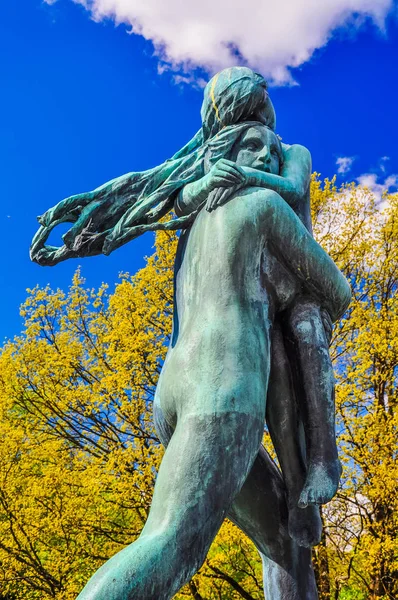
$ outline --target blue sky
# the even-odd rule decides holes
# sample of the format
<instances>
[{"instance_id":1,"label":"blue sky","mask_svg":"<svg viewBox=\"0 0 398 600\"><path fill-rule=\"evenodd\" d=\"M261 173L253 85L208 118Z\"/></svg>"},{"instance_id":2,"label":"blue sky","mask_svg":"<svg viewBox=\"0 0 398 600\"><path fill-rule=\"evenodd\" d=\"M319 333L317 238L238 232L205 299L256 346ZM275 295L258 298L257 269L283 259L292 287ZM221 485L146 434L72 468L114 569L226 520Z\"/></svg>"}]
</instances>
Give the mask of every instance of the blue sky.
<instances>
[{"instance_id":1,"label":"blue sky","mask_svg":"<svg viewBox=\"0 0 398 600\"><path fill-rule=\"evenodd\" d=\"M137 35L128 35L124 24L117 26L111 18L95 22L84 8L69 0L60 0L50 5L38 0L8 0L0 4L0 138L2 260L0 278L2 284L0 339L19 334L22 324L18 309L26 296L26 288L46 284L66 289L79 263L89 286L98 286L103 280L114 286L120 271L134 272L144 264L143 255L151 253L152 236L148 234L113 253L110 257L97 257L64 263L52 268L43 268L29 262L28 252L30 241L37 227L36 216L66 196L91 189L116 176L132 170L142 170L160 163L184 144L200 126L201 89L192 85L177 84L174 71L159 72L159 57L155 55L151 41ZM272 62L272 52L264 46L264 73L280 84L295 81L296 85L275 85L269 89L277 112L278 132L287 143L302 143L311 150L314 170L331 177L342 164L349 166L351 161L335 162L342 157L353 158L350 170L338 176L340 181L357 179L366 174L370 184L393 183L398 170L396 142L398 138L397 105L398 24L393 11L386 19L384 33L368 19L358 28L357 14L349 26L338 30L325 45L321 36L300 66L292 70L284 57L285 48L278 48L278 64ZM179 44L166 58L169 64L187 49ZM159 39L159 30L143 24L146 37ZM247 56L258 54L258 48L247 46ZM206 77L204 69L193 71L195 78ZM113 0L126 12L127 0ZM295 48L298 57L309 48ZM198 64L202 67L209 59L205 56ZM202 49L189 49L194 57ZM192 74L185 65L184 78Z\"/></svg>"}]
</instances>

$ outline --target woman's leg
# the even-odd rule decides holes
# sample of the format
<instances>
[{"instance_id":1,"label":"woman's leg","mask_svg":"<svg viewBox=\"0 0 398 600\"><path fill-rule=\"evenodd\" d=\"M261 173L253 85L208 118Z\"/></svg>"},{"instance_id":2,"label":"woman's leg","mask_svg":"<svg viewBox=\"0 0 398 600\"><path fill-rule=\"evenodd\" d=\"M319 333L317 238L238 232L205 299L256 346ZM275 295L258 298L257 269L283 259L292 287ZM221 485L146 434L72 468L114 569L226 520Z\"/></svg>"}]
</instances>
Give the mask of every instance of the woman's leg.
<instances>
[{"instance_id":1,"label":"woman's leg","mask_svg":"<svg viewBox=\"0 0 398 600\"><path fill-rule=\"evenodd\" d=\"M329 353L329 347L318 305L310 299L301 298L297 300L289 311L287 321L289 328L288 334L292 341L299 369L303 392L299 395L301 412L303 416L306 439L307 453L307 465L308 473L299 500L300 507L310 504L324 504L330 501L336 493L341 473L341 467L338 456L335 433L335 389L333 368Z\"/></svg>"},{"instance_id":2,"label":"woman's leg","mask_svg":"<svg viewBox=\"0 0 398 600\"><path fill-rule=\"evenodd\" d=\"M299 381L304 383L301 406L308 435L307 439L310 461L307 483L300 498L300 505L304 505L328 502L336 491L340 475L340 466L337 456L334 427L334 390L333 373L323 326L319 311L319 304L327 309L333 320L337 319L347 307L351 297L349 284L327 253L316 242L289 206L275 192L256 189L248 191L253 208L253 213L257 218L266 241L274 254L303 285L311 299L302 306L299 301L290 319L297 350L293 354L293 360L300 363L300 376Z\"/></svg>"},{"instance_id":3,"label":"woman's leg","mask_svg":"<svg viewBox=\"0 0 398 600\"><path fill-rule=\"evenodd\" d=\"M348 282L330 257L313 238L294 212L282 198L275 192L258 188L249 188L236 199L240 202L246 194L250 195L253 218L258 219L266 242L274 254L298 280L302 282L309 295L314 296L329 313L334 322L345 312L351 299L351 291Z\"/></svg>"},{"instance_id":4,"label":"woman's leg","mask_svg":"<svg viewBox=\"0 0 398 600\"><path fill-rule=\"evenodd\" d=\"M273 327L271 349L271 367L267 398L267 423L275 450L282 470L287 490L287 500L289 512L288 525L290 536L301 546L310 547L319 543L322 530L322 525L318 508L313 506L305 508L299 508L298 501L306 479L307 473L305 457L305 442L302 421L298 410L297 397L300 393L302 386L298 377L294 379L291 366L287 356L280 322L276 321Z\"/></svg>"},{"instance_id":5,"label":"woman's leg","mask_svg":"<svg viewBox=\"0 0 398 600\"><path fill-rule=\"evenodd\" d=\"M314 574L311 559L311 550L299 546L290 537L288 531L288 512L285 497L285 490L281 474L262 446L246 481L228 513L228 517L251 539L256 546L261 556L263 563L264 585L265 596L267 600L314 600L318 598Z\"/></svg>"}]
</instances>

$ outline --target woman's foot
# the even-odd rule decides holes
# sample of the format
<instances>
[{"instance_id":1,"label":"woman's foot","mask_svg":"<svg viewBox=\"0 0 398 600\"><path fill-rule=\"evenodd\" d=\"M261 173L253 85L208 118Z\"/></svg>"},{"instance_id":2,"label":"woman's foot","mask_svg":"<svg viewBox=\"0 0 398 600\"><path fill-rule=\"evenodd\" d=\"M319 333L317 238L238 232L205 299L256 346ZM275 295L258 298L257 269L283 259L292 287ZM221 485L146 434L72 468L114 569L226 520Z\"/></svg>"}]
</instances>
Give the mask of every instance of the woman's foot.
<instances>
[{"instance_id":1,"label":"woman's foot","mask_svg":"<svg viewBox=\"0 0 398 600\"><path fill-rule=\"evenodd\" d=\"M299 498L298 507L305 508L310 505L320 505L328 503L336 494L338 487L342 470L340 461L336 458L328 461L310 461L305 483Z\"/></svg>"},{"instance_id":2,"label":"woman's foot","mask_svg":"<svg viewBox=\"0 0 398 600\"><path fill-rule=\"evenodd\" d=\"M296 505L289 507L288 528L290 537L300 546L310 548L316 545L320 542L322 531L322 523L318 506L309 506L305 508L300 508Z\"/></svg>"}]
</instances>

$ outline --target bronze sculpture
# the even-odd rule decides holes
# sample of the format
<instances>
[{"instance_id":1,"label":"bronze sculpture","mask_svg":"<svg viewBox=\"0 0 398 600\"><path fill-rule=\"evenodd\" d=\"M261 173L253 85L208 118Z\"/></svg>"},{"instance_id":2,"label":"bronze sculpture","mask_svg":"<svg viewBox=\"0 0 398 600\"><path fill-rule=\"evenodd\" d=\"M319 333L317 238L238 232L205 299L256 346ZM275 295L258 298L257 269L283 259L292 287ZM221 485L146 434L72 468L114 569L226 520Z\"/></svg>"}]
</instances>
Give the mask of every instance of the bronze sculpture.
<instances>
[{"instance_id":1,"label":"bronze sculpture","mask_svg":"<svg viewBox=\"0 0 398 600\"><path fill-rule=\"evenodd\" d=\"M275 133L275 114L262 77L245 68L230 68L215 76L207 86L202 111L203 128L181 151L162 165L144 173L129 173L93 191L63 200L39 219L42 226L32 243L32 259L47 266L68 258L110 252L148 229L182 229L175 264L175 302L172 340L162 371L155 398L155 422L160 439L167 448L156 483L150 515L139 539L112 558L95 574L79 596L83 600L169 599L198 570L224 518L228 515L254 541L263 559L266 598L312 599L317 597L309 548L320 536L320 522L317 505L329 501L336 491L340 474L334 438L333 377L327 347L331 325L344 311L350 300L349 286L330 258L312 238L309 211L310 154L304 147L282 145ZM266 416L284 474L284 481L261 445ZM50 230L63 220L74 223L61 249L44 246ZM163 219L173 207L178 218Z\"/></svg>"}]
</instances>

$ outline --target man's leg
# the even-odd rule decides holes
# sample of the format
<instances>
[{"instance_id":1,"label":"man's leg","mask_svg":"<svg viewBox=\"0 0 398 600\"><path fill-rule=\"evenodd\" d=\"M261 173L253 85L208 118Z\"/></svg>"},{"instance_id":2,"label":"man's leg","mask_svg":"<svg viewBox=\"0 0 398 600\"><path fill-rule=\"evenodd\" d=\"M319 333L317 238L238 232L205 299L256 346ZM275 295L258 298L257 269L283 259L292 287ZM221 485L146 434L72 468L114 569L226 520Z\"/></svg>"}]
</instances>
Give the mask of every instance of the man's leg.
<instances>
[{"instance_id":1,"label":"man's leg","mask_svg":"<svg viewBox=\"0 0 398 600\"><path fill-rule=\"evenodd\" d=\"M277 320L274 324L272 333L271 354L271 367L267 398L267 423L271 437L283 474L287 491L287 500L289 512L289 535L301 546L310 547L319 543L322 530L322 525L318 508L313 506L305 508L299 508L298 501L306 479L307 473L305 458L305 444L303 428L297 404L298 382L294 380L292 370L286 352L281 326Z\"/></svg>"},{"instance_id":2,"label":"man's leg","mask_svg":"<svg viewBox=\"0 0 398 600\"><path fill-rule=\"evenodd\" d=\"M262 446L245 483L229 511L228 516L255 544L261 556L263 563L264 585L265 596L267 600L314 600L318 598L314 574L311 561L311 550L297 545L290 537L288 531L288 512L285 497L285 491L283 481L279 471Z\"/></svg>"},{"instance_id":3,"label":"man's leg","mask_svg":"<svg viewBox=\"0 0 398 600\"><path fill-rule=\"evenodd\" d=\"M147 522L138 540L114 556L97 571L79 596L79 600L169 600L200 568L234 498L245 481L260 446L264 420L264 416L253 408L252 415L239 412L182 416L179 420L166 451L157 477L151 509Z\"/></svg>"}]
</instances>

